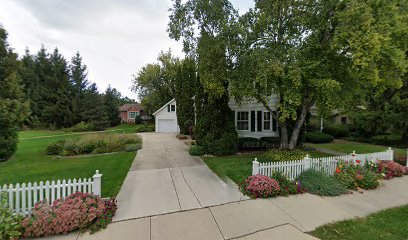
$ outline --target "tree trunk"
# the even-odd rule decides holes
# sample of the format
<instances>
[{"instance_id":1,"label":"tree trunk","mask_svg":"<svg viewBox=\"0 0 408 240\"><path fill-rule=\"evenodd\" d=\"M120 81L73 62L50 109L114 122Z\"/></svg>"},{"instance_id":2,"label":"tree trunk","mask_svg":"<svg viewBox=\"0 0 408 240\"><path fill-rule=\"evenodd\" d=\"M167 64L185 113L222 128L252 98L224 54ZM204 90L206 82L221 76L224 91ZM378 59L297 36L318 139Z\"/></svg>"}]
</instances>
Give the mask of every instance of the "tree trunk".
<instances>
[{"instance_id":1,"label":"tree trunk","mask_svg":"<svg viewBox=\"0 0 408 240\"><path fill-rule=\"evenodd\" d=\"M297 120L293 130L292 133L288 147L288 149L292 150L292 149L296 148L298 142L298 138L300 133L300 131L306 119L307 113L308 113L311 106L310 102L303 105L302 111L298 119Z\"/></svg>"},{"instance_id":2,"label":"tree trunk","mask_svg":"<svg viewBox=\"0 0 408 240\"><path fill-rule=\"evenodd\" d=\"M280 148L283 149L288 149L288 134L286 122L279 124L280 128Z\"/></svg>"}]
</instances>

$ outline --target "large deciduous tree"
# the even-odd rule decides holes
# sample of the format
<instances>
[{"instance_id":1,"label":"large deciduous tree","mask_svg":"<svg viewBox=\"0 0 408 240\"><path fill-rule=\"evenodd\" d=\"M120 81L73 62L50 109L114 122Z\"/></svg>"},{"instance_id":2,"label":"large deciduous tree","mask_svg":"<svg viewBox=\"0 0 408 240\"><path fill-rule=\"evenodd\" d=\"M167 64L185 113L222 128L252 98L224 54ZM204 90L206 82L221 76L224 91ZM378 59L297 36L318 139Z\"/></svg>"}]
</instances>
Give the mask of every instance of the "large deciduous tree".
<instances>
[{"instance_id":1,"label":"large deciduous tree","mask_svg":"<svg viewBox=\"0 0 408 240\"><path fill-rule=\"evenodd\" d=\"M17 129L20 123L22 123L27 117L29 113L29 108L28 103L24 101L24 96L23 87L18 72L18 65L17 56L9 47L7 41L7 33L0 25L0 161L4 161L8 159L13 155L17 148Z\"/></svg>"},{"instance_id":2,"label":"large deciduous tree","mask_svg":"<svg viewBox=\"0 0 408 240\"><path fill-rule=\"evenodd\" d=\"M137 75L135 75L132 81L132 90L137 93L140 99L142 99L142 104L145 108L146 111L154 112L166 103L175 97L175 84L177 72L177 66L179 63L179 59L173 56L170 50L169 51L160 53L158 57L158 63L148 64L141 69Z\"/></svg>"},{"instance_id":3,"label":"large deciduous tree","mask_svg":"<svg viewBox=\"0 0 408 240\"><path fill-rule=\"evenodd\" d=\"M310 0L302 1L278 1L256 0L254 8L240 18L238 26L239 31L233 48L235 77L231 83L231 92L238 101L244 101L246 97L254 98L263 104L279 122L281 147L291 149L296 147L301 128L311 107L315 104L323 115L336 108L340 109L360 102L358 98L363 98L366 86L378 85L384 83L389 86L399 86L407 66L405 52L407 47L402 44L408 24L401 20L406 11L406 1L375 1L371 0L319 1ZM276 116L267 102L273 94L277 94L280 99Z\"/></svg>"}]
</instances>

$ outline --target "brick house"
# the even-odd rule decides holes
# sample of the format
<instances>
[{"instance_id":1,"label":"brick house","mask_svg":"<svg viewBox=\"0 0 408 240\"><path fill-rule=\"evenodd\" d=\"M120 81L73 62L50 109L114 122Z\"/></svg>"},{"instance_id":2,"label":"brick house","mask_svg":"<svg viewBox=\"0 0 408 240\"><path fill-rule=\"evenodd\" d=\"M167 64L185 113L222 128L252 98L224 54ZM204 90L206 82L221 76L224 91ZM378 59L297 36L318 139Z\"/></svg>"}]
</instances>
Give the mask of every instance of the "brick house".
<instances>
[{"instance_id":1,"label":"brick house","mask_svg":"<svg viewBox=\"0 0 408 240\"><path fill-rule=\"evenodd\" d=\"M121 122L124 123L135 123L135 120L137 116L142 116L143 114L143 110L140 104L138 103L128 103L130 104L125 104L119 107Z\"/></svg>"}]
</instances>

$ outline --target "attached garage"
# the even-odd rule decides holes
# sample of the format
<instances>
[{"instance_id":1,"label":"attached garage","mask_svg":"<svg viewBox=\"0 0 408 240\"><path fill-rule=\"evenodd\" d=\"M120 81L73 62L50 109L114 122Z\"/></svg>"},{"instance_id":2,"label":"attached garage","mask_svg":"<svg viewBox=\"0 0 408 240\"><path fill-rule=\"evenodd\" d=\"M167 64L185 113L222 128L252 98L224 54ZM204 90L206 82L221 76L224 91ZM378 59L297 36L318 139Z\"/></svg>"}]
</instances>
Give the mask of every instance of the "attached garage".
<instances>
[{"instance_id":1,"label":"attached garage","mask_svg":"<svg viewBox=\"0 0 408 240\"><path fill-rule=\"evenodd\" d=\"M172 99L171 101L166 104L153 114L155 118L155 126L156 132L165 133L174 133L179 132L179 128L177 122L176 107L176 103L175 99Z\"/></svg>"}]
</instances>

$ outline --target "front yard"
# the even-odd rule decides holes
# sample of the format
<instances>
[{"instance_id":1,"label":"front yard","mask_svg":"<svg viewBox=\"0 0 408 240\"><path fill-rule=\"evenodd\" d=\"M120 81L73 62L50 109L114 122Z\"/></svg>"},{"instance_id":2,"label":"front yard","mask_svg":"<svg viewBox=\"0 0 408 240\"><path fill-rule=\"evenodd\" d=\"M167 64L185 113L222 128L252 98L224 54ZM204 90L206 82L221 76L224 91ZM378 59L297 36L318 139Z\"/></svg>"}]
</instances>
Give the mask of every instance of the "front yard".
<instances>
[{"instance_id":1,"label":"front yard","mask_svg":"<svg viewBox=\"0 0 408 240\"><path fill-rule=\"evenodd\" d=\"M353 220L348 220L336 223L325 225L316 229L310 234L323 240L329 240L333 239L344 240L351 240L356 239L363 240L400 239L407 239L408 213L408 205L402 207L385 210L371 215L367 217Z\"/></svg>"},{"instance_id":2,"label":"front yard","mask_svg":"<svg viewBox=\"0 0 408 240\"><path fill-rule=\"evenodd\" d=\"M53 131L32 130L28 131L23 131L19 133L18 151L9 161L0 163L0 185L8 184L25 183L36 181L56 180L61 179L87 178L92 177L97 169L103 174L102 181L102 197L108 197L117 195L135 156L135 152L122 152L104 155L88 155L72 157L64 157L60 158L55 156L46 155L46 149L49 144L64 139L71 139L79 136L61 131ZM135 132L139 125L121 125L113 128L114 132L128 133Z\"/></svg>"},{"instance_id":3,"label":"front yard","mask_svg":"<svg viewBox=\"0 0 408 240\"><path fill-rule=\"evenodd\" d=\"M274 160L267 157L263 152L259 154L254 154L238 155L219 157L203 157L204 162L208 165L211 170L216 173L219 177L223 178L227 177L234 181L238 185L242 183L248 176L252 175L252 162L256 157L259 162L269 162ZM331 156L332 155L316 151L308 151L309 156L314 158Z\"/></svg>"},{"instance_id":4,"label":"front yard","mask_svg":"<svg viewBox=\"0 0 408 240\"><path fill-rule=\"evenodd\" d=\"M389 148L385 146L376 145L365 143L356 142L352 142L341 140L336 140L336 141L332 143L314 144L307 144L308 146L328 149L331 150L346 153L351 153L356 150L356 153L369 153L385 151ZM396 156L406 156L407 154L407 149L397 148L393 148Z\"/></svg>"}]
</instances>

